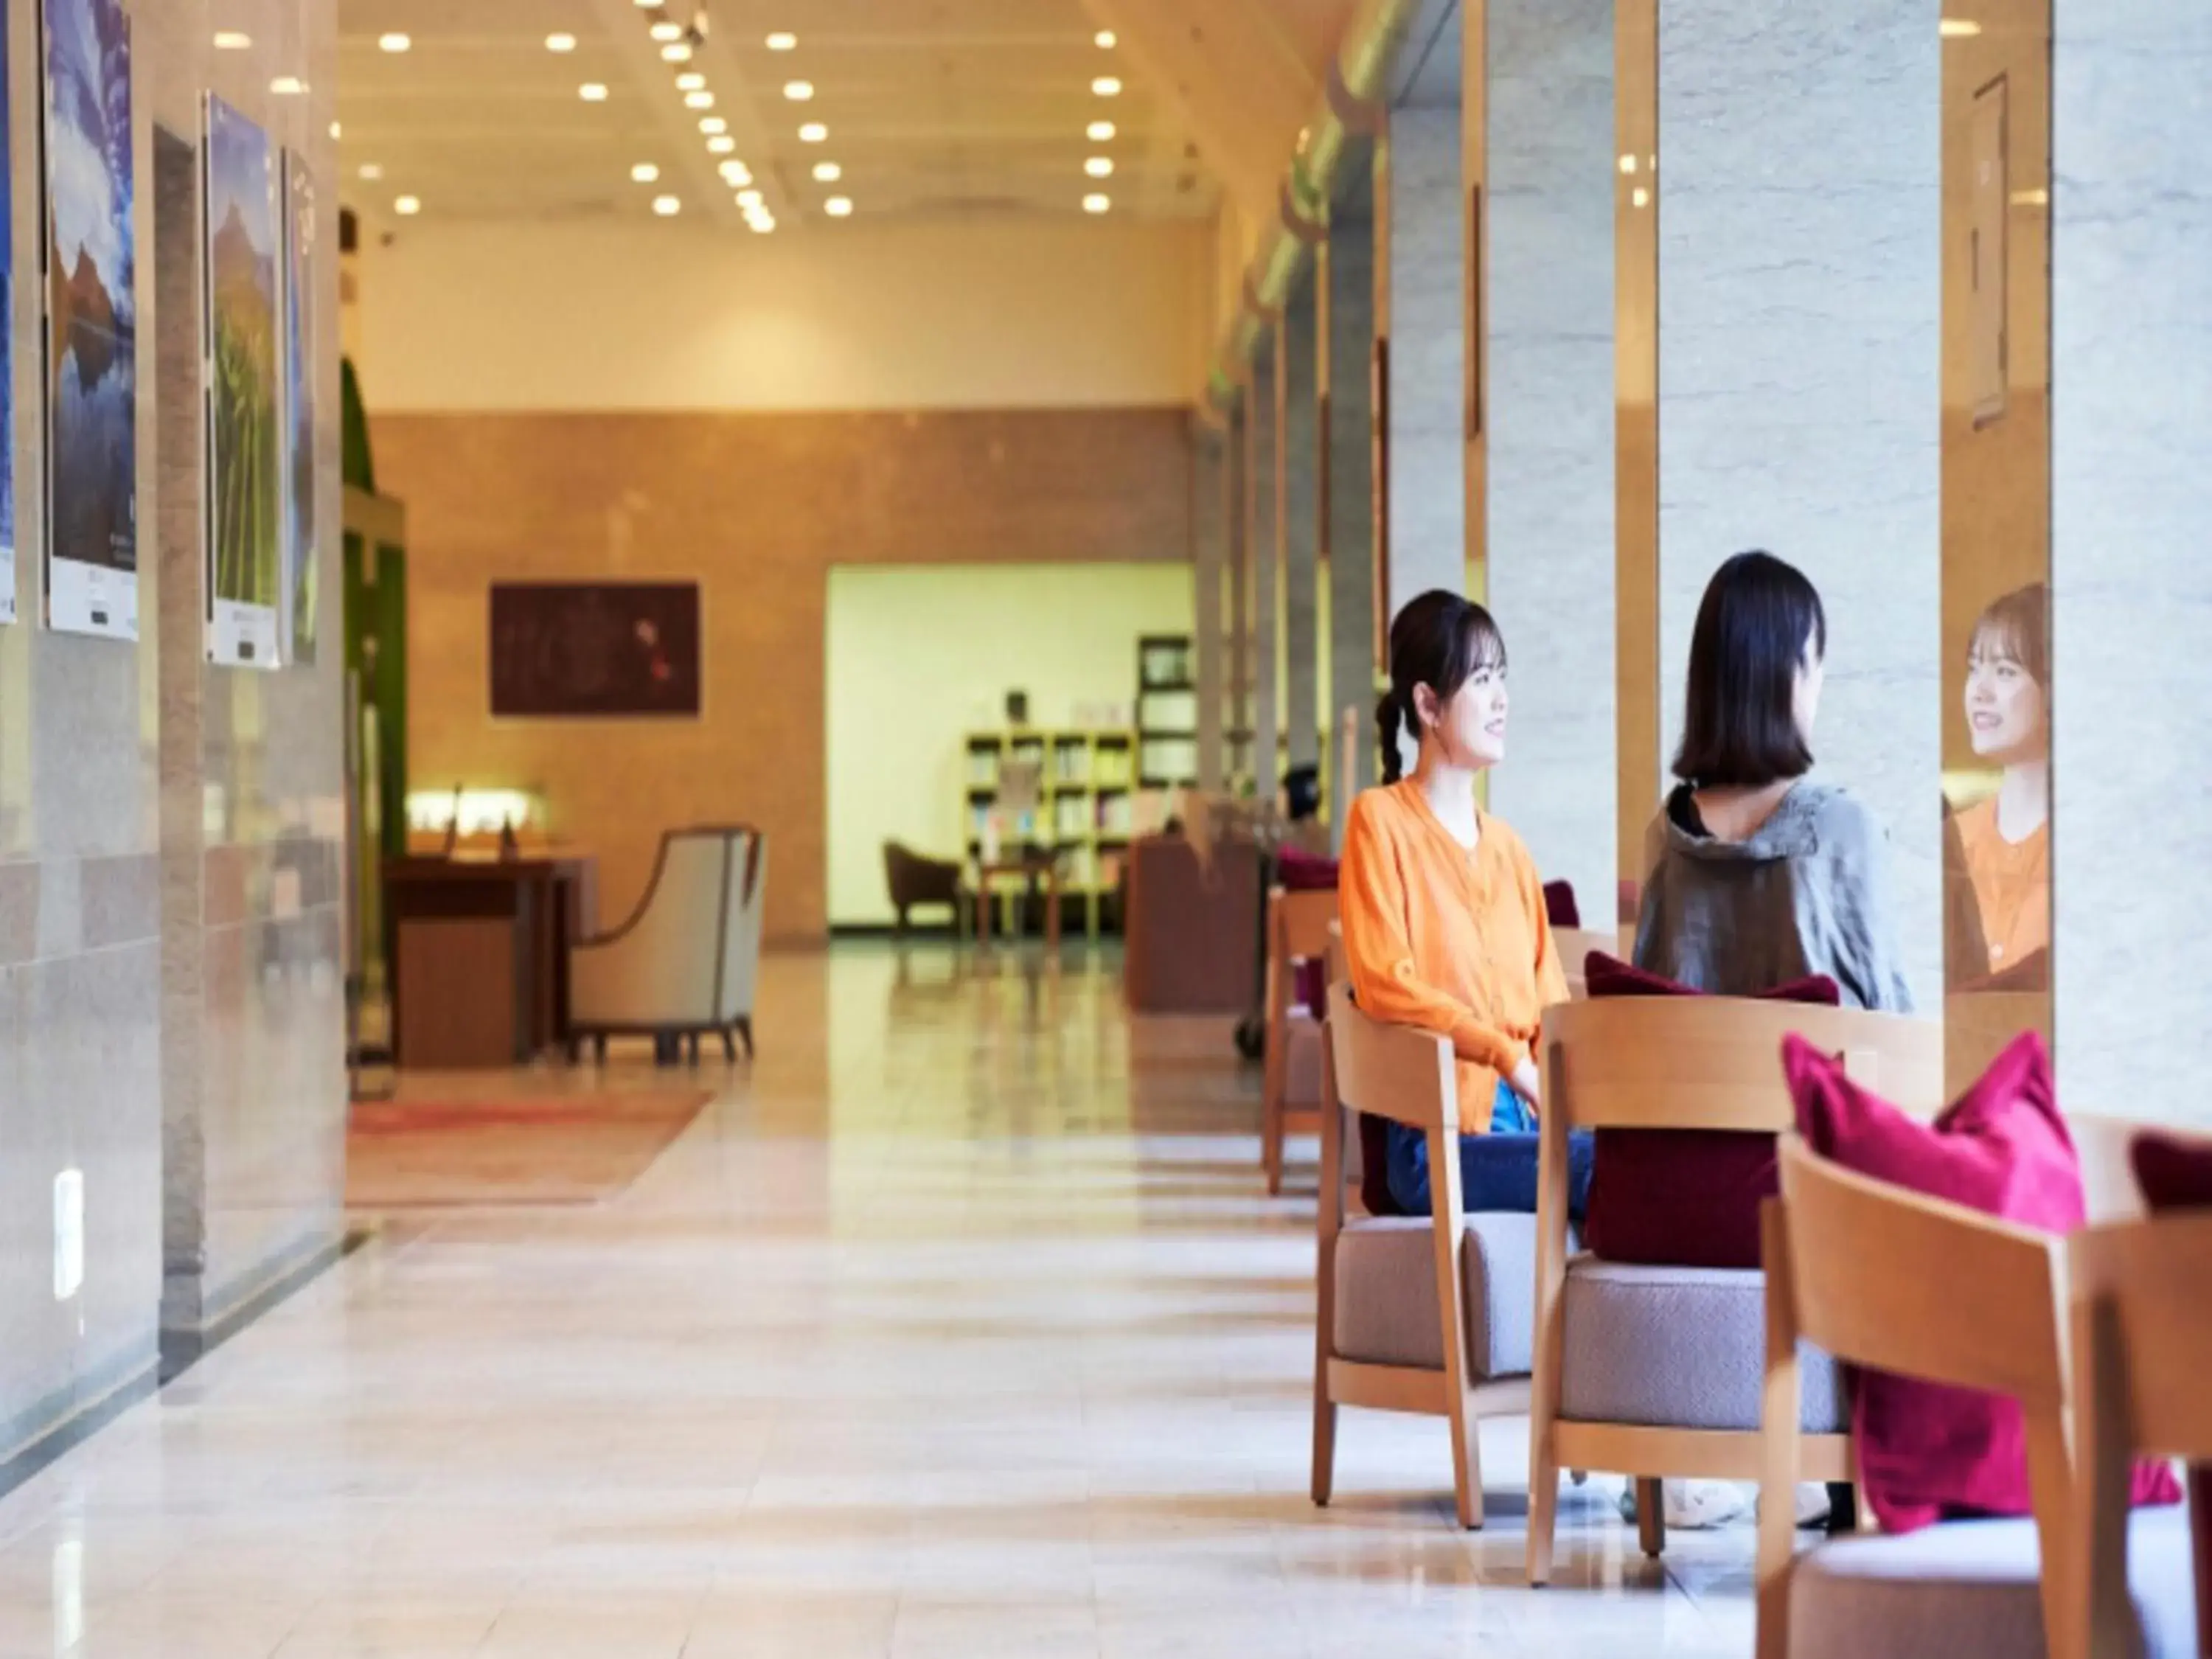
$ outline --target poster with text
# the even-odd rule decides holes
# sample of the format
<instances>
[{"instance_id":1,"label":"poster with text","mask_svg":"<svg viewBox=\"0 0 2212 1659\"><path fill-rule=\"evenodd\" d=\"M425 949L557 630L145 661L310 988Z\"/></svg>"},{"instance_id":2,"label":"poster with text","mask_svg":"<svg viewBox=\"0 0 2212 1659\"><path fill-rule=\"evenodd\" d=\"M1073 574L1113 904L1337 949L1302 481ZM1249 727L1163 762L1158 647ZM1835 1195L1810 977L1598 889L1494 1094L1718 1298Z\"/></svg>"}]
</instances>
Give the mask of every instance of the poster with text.
<instances>
[{"instance_id":1,"label":"poster with text","mask_svg":"<svg viewBox=\"0 0 2212 1659\"><path fill-rule=\"evenodd\" d=\"M218 97L206 99L204 313L208 322L209 655L217 664L267 668L278 666L283 531L282 460L285 447L280 417L277 203L275 157L267 133Z\"/></svg>"},{"instance_id":2,"label":"poster with text","mask_svg":"<svg viewBox=\"0 0 2212 1659\"><path fill-rule=\"evenodd\" d=\"M14 394L15 317L13 297L12 238L0 234L0 624L16 621L15 587L16 514L14 461L15 447ZM6 29L0 27L0 227L12 226L13 160L9 95L9 55Z\"/></svg>"},{"instance_id":3,"label":"poster with text","mask_svg":"<svg viewBox=\"0 0 2212 1659\"><path fill-rule=\"evenodd\" d=\"M46 590L49 626L133 641L137 637L134 194L129 21L119 0L44 0L45 51L47 519Z\"/></svg>"},{"instance_id":4,"label":"poster with text","mask_svg":"<svg viewBox=\"0 0 2212 1659\"><path fill-rule=\"evenodd\" d=\"M304 157L289 150L284 155L285 213L286 401L285 404L286 489L285 541L286 661L313 665L316 656L319 565L314 455L318 387L313 255L319 231L313 180Z\"/></svg>"}]
</instances>

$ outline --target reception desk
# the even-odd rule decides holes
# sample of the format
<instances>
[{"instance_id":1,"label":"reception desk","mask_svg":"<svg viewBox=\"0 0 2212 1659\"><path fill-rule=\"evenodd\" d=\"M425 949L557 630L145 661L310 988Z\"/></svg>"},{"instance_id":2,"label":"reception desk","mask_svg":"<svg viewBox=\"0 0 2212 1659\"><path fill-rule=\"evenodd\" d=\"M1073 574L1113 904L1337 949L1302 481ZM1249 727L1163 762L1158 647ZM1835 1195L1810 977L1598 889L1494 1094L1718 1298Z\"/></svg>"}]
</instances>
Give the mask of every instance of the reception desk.
<instances>
[{"instance_id":1,"label":"reception desk","mask_svg":"<svg viewBox=\"0 0 2212 1659\"><path fill-rule=\"evenodd\" d=\"M396 1062L402 1067L435 1069L501 1066L526 1063L566 1037L568 944L589 932L595 913L594 864L587 856L511 858L409 858L389 860L386 867L386 961L392 964L392 1027Z\"/></svg>"}]
</instances>

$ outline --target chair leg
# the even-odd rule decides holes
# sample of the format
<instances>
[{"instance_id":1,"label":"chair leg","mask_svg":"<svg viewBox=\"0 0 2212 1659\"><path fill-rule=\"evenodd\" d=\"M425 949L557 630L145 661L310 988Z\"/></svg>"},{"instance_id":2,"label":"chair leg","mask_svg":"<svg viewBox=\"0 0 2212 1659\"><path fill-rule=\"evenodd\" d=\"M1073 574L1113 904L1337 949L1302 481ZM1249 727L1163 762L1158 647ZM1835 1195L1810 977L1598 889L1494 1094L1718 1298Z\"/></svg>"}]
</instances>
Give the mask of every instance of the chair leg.
<instances>
[{"instance_id":1,"label":"chair leg","mask_svg":"<svg viewBox=\"0 0 2212 1659\"><path fill-rule=\"evenodd\" d=\"M726 1027L720 1031L726 1062L734 1063L738 1056L736 1042L732 1030Z\"/></svg>"},{"instance_id":2,"label":"chair leg","mask_svg":"<svg viewBox=\"0 0 2212 1659\"><path fill-rule=\"evenodd\" d=\"M692 1066L696 1066L700 1061L701 1054L700 1036L696 1031L688 1035L688 1061Z\"/></svg>"},{"instance_id":3,"label":"chair leg","mask_svg":"<svg viewBox=\"0 0 2212 1659\"><path fill-rule=\"evenodd\" d=\"M1639 1544L1644 1554L1651 1559L1658 1559L1663 1553L1665 1536L1663 1482L1658 1478L1638 1478L1635 1482Z\"/></svg>"},{"instance_id":4,"label":"chair leg","mask_svg":"<svg viewBox=\"0 0 2212 1659\"><path fill-rule=\"evenodd\" d=\"M737 1028L744 1047L745 1059L749 1061L754 1058L755 1048L751 1017L748 1014L739 1017L736 1023Z\"/></svg>"},{"instance_id":5,"label":"chair leg","mask_svg":"<svg viewBox=\"0 0 2212 1659\"><path fill-rule=\"evenodd\" d=\"M595 1035L593 1041L595 1064L603 1068L607 1062L608 1040L605 1032Z\"/></svg>"},{"instance_id":6,"label":"chair leg","mask_svg":"<svg viewBox=\"0 0 2212 1659\"><path fill-rule=\"evenodd\" d=\"M1480 1529L1484 1524L1485 1516L1480 1445L1480 1418L1474 1395L1463 1391L1448 1414L1451 1435L1457 1515L1460 1526L1466 1530Z\"/></svg>"}]
</instances>

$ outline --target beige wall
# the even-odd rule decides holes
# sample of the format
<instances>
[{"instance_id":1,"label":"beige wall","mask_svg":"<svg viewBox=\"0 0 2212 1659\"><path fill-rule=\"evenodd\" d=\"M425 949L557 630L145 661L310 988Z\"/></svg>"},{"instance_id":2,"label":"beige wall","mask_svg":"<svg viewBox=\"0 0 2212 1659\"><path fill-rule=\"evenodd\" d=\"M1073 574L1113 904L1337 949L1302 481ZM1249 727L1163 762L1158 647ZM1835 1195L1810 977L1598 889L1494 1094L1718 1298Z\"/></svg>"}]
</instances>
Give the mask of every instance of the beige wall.
<instances>
[{"instance_id":1,"label":"beige wall","mask_svg":"<svg viewBox=\"0 0 2212 1659\"><path fill-rule=\"evenodd\" d=\"M908 413L381 414L373 417L380 484L407 500L410 515L410 765L416 780L537 787L547 794L556 831L600 857L602 916L615 920L636 900L662 828L700 822L754 821L770 838L767 931L778 940L819 938L825 926L825 592L829 568L848 563L1011 563L1187 561L1190 548L1188 416L1182 407ZM486 592L496 578L695 577L703 583L706 712L697 721L636 724L493 720L488 711ZM901 742L900 708L882 708L876 741Z\"/></svg>"},{"instance_id":2,"label":"beige wall","mask_svg":"<svg viewBox=\"0 0 2212 1659\"><path fill-rule=\"evenodd\" d=\"M387 246L373 228L362 257L362 375L372 410L861 410L1119 407L1190 403L1199 392L1212 337L1214 228L1208 223L842 225L755 235L705 224L441 225L427 219L397 231Z\"/></svg>"}]
</instances>

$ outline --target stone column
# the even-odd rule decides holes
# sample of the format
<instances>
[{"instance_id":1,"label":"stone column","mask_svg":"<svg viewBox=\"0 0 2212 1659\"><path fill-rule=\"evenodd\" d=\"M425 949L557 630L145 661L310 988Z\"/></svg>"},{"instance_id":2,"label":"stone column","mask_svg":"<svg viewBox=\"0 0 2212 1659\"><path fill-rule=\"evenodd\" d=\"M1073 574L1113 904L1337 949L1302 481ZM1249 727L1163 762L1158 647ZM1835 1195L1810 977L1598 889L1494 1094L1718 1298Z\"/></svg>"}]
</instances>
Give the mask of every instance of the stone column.
<instances>
[{"instance_id":1,"label":"stone column","mask_svg":"<svg viewBox=\"0 0 2212 1659\"><path fill-rule=\"evenodd\" d=\"M1246 409L1245 480L1248 555L1252 575L1250 588L1251 744L1247 771L1259 795L1268 796L1279 778L1278 733L1280 728L1277 647L1281 592L1278 532L1280 430L1275 381L1280 324L1264 332L1250 366Z\"/></svg>"},{"instance_id":2,"label":"stone column","mask_svg":"<svg viewBox=\"0 0 2212 1659\"><path fill-rule=\"evenodd\" d=\"M1387 527L1388 611L1392 616L1411 598L1434 586L1463 592L1466 578L1467 521L1464 413L1464 210L1460 112L1455 99L1447 106L1403 106L1389 114L1376 236L1387 289Z\"/></svg>"},{"instance_id":3,"label":"stone column","mask_svg":"<svg viewBox=\"0 0 2212 1659\"><path fill-rule=\"evenodd\" d=\"M1492 777L1492 805L1524 837L1546 878L1571 881L1586 925L1607 927L1613 916L1616 853L1613 664L1613 0L1487 0L1485 188L1487 208L1484 511L1487 600L1510 642L1512 708L1510 758Z\"/></svg>"},{"instance_id":4,"label":"stone column","mask_svg":"<svg viewBox=\"0 0 2212 1659\"><path fill-rule=\"evenodd\" d=\"M1330 719L1323 737L1329 781L1334 844L1340 847L1351 793L1376 781L1376 758L1371 711L1375 697L1374 539L1375 517L1372 373L1375 332L1375 226L1370 208L1334 215L1318 271L1325 465L1323 518L1329 599ZM1341 773L1340 724L1347 708L1358 711L1351 791Z\"/></svg>"},{"instance_id":5,"label":"stone column","mask_svg":"<svg viewBox=\"0 0 2212 1659\"><path fill-rule=\"evenodd\" d=\"M2197 1060L2203 1000L2185 970L2212 933L2212 882L2207 882L2207 782L2212 774L2212 575L2201 546L2212 512L2212 479L2203 461L2212 432L2212 338L2203 324L2203 273L2212 267L2212 214L2206 211L2201 137L2206 66L2212 64L2212 12L2163 0L2101 0L2096 7L2056 7L2052 100L2052 725L2055 1037L2061 1095L2073 1108L2207 1127L2212 1117Z\"/></svg>"},{"instance_id":6,"label":"stone column","mask_svg":"<svg viewBox=\"0 0 2212 1659\"><path fill-rule=\"evenodd\" d=\"M1194 423L1192 490L1194 665L1198 783L1202 791L1218 792L1224 778L1224 734L1228 690L1224 660L1228 641L1224 610L1229 536L1228 514L1222 480L1224 434L1222 425L1203 421Z\"/></svg>"},{"instance_id":7,"label":"stone column","mask_svg":"<svg viewBox=\"0 0 2212 1659\"><path fill-rule=\"evenodd\" d=\"M1252 716L1251 696L1252 613L1246 454L1248 398L1242 392L1230 410L1224 435L1218 479L1219 510L1225 533L1225 571L1227 660L1224 776L1224 787L1231 787L1248 769Z\"/></svg>"},{"instance_id":8,"label":"stone column","mask_svg":"<svg viewBox=\"0 0 2212 1659\"><path fill-rule=\"evenodd\" d=\"M1316 285L1311 274L1302 279L1288 305L1282 330L1277 404L1281 422L1279 538L1283 550L1285 690L1283 717L1287 765L1319 765L1322 759L1319 712L1318 563L1321 537Z\"/></svg>"},{"instance_id":9,"label":"stone column","mask_svg":"<svg viewBox=\"0 0 2212 1659\"><path fill-rule=\"evenodd\" d=\"M1763 546L1803 568L1821 590L1830 625L1826 690L1814 745L1824 776L1849 787L1887 825L1893 842L1904 962L1918 1001L1931 1007L1941 987L1940 770L1940 40L1926 0L1804 0L1776 30L1730 0L1670 0L1657 12L1656 59L1620 68L1656 76L1658 173L1632 212L1656 214L1658 597L1662 746L1679 737L1688 639L1704 586L1717 563L1738 550ZM1620 0L1624 15L1656 0ZM1836 170L1848 153L1848 188Z\"/></svg>"}]
</instances>

